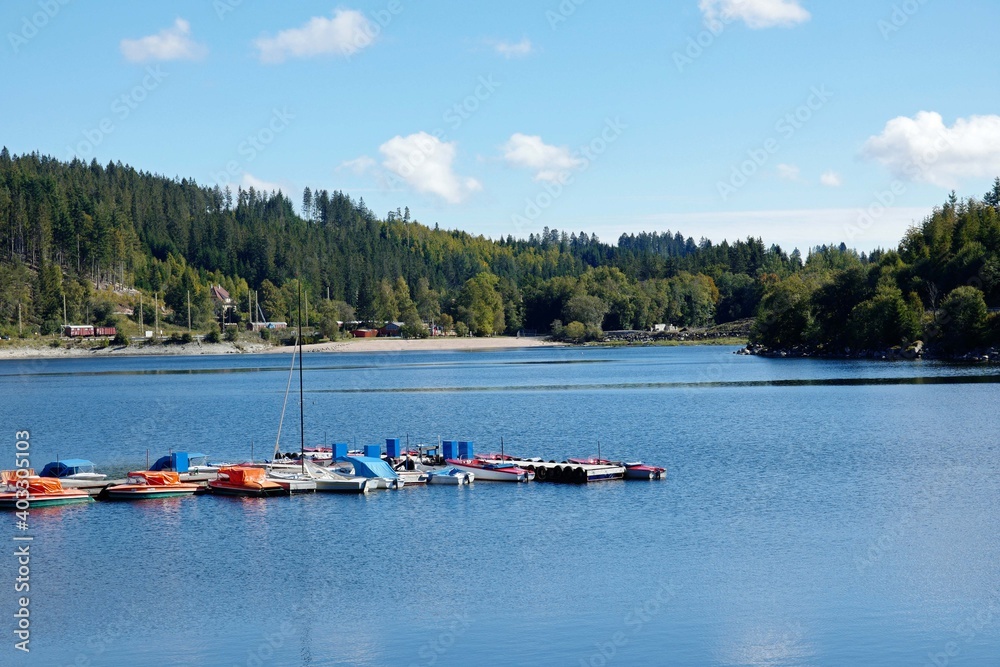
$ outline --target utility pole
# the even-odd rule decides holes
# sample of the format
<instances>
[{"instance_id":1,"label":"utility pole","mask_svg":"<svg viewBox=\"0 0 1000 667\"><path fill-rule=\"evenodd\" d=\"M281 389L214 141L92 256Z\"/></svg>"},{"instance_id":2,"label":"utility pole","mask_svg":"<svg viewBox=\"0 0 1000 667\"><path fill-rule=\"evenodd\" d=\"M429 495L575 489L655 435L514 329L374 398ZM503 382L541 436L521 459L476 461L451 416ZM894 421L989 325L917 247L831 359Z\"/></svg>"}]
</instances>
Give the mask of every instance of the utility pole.
<instances>
[{"instance_id":1,"label":"utility pole","mask_svg":"<svg viewBox=\"0 0 1000 667\"><path fill-rule=\"evenodd\" d=\"M143 313L143 303L142 294L140 291L140 325L143 332L143 336L144 338L145 328Z\"/></svg>"},{"instance_id":2,"label":"utility pole","mask_svg":"<svg viewBox=\"0 0 1000 667\"><path fill-rule=\"evenodd\" d=\"M21 304L19 301L18 306L18 320L19 336L23 335L22 334L22 329L21 308Z\"/></svg>"},{"instance_id":3,"label":"utility pole","mask_svg":"<svg viewBox=\"0 0 1000 667\"><path fill-rule=\"evenodd\" d=\"M158 317L158 291L154 293L154 304L155 322L154 335L153 337L154 341L158 339L159 332Z\"/></svg>"},{"instance_id":4,"label":"utility pole","mask_svg":"<svg viewBox=\"0 0 1000 667\"><path fill-rule=\"evenodd\" d=\"M187 294L187 300L188 322L188 332L191 333L191 313L190 296L190 292L188 289Z\"/></svg>"},{"instance_id":5,"label":"utility pole","mask_svg":"<svg viewBox=\"0 0 1000 667\"><path fill-rule=\"evenodd\" d=\"M64 315L64 326L68 326L67 314L66 297L64 292L62 296L63 297Z\"/></svg>"}]
</instances>

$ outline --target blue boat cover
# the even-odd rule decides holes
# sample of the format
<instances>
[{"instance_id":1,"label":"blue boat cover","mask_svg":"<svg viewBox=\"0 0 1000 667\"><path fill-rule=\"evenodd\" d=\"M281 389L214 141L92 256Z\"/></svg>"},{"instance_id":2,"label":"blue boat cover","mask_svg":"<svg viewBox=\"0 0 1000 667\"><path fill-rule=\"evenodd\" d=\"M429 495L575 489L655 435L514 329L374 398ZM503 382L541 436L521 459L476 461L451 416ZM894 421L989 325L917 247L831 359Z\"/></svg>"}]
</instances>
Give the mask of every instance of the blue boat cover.
<instances>
[{"instance_id":1,"label":"blue boat cover","mask_svg":"<svg viewBox=\"0 0 1000 667\"><path fill-rule=\"evenodd\" d=\"M80 468L86 468L85 472L89 472L93 470L94 465L91 461L82 459L65 459L59 461L51 462L45 465L40 476L47 477L63 477L81 472Z\"/></svg>"},{"instance_id":2,"label":"blue boat cover","mask_svg":"<svg viewBox=\"0 0 1000 667\"><path fill-rule=\"evenodd\" d=\"M377 459L372 457L344 456L337 459L339 461L343 461L350 462L354 467L355 475L367 478L373 478L378 477L396 479L398 475L387 462L381 459Z\"/></svg>"},{"instance_id":3,"label":"blue boat cover","mask_svg":"<svg viewBox=\"0 0 1000 667\"><path fill-rule=\"evenodd\" d=\"M150 467L150 471L165 471L188 472L189 466L193 459L198 458L206 458L206 455L202 453L178 451L160 458Z\"/></svg>"}]
</instances>

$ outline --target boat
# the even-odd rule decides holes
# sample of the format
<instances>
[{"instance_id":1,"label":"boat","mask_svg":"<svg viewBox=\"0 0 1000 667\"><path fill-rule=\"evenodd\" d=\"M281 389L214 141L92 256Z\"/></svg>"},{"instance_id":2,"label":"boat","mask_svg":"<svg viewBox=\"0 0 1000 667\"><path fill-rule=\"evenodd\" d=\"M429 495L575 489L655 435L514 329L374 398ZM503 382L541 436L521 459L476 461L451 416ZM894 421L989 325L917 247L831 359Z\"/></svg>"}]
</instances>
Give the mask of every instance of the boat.
<instances>
[{"instance_id":1,"label":"boat","mask_svg":"<svg viewBox=\"0 0 1000 667\"><path fill-rule=\"evenodd\" d=\"M31 475L19 476L17 471L11 470L2 472L3 489L0 493L0 509L31 509L92 502L93 498L84 491L63 488L59 478ZM18 507L18 501L28 501L28 506Z\"/></svg>"},{"instance_id":2,"label":"boat","mask_svg":"<svg viewBox=\"0 0 1000 667\"><path fill-rule=\"evenodd\" d=\"M631 462L615 462L603 459L593 458L582 459L576 458L571 458L567 460L571 463L591 465L613 465L620 466L625 468L624 478L635 480L662 480L666 475L666 468L649 465L641 461Z\"/></svg>"},{"instance_id":3,"label":"boat","mask_svg":"<svg viewBox=\"0 0 1000 667\"><path fill-rule=\"evenodd\" d=\"M229 466L219 469L218 478L207 483L209 489L213 494L252 497L273 497L287 494L286 489L276 482L268 480L266 471L260 468L239 466Z\"/></svg>"},{"instance_id":4,"label":"boat","mask_svg":"<svg viewBox=\"0 0 1000 667\"><path fill-rule=\"evenodd\" d=\"M335 471L323 468L306 460L304 467L295 466L295 470L281 469L268 469L268 477L275 480L286 481L311 481L315 483L315 491L320 492L351 493L367 493L376 486L375 480L364 477L342 474Z\"/></svg>"},{"instance_id":5,"label":"boat","mask_svg":"<svg viewBox=\"0 0 1000 667\"><path fill-rule=\"evenodd\" d=\"M179 473L186 473L192 475L216 473L220 470L218 466L209 465L207 455L197 452L176 451L160 458L148 469L152 471L171 471Z\"/></svg>"},{"instance_id":6,"label":"boat","mask_svg":"<svg viewBox=\"0 0 1000 667\"><path fill-rule=\"evenodd\" d=\"M491 481L524 482L532 481L535 477L535 473L519 467L512 463L501 461L496 462L479 459L447 459L446 464L462 471L473 473L476 480Z\"/></svg>"},{"instance_id":7,"label":"boat","mask_svg":"<svg viewBox=\"0 0 1000 667\"><path fill-rule=\"evenodd\" d=\"M82 459L66 459L47 463L42 470L40 476L45 477L86 481L101 481L105 479L107 475L95 472L95 466L91 461Z\"/></svg>"},{"instance_id":8,"label":"boat","mask_svg":"<svg viewBox=\"0 0 1000 667\"><path fill-rule=\"evenodd\" d=\"M129 473L125 484L109 486L105 491L108 497L112 499L152 499L176 497L194 494L199 488L198 484L180 482L179 473L171 471L134 471Z\"/></svg>"},{"instance_id":9,"label":"boat","mask_svg":"<svg viewBox=\"0 0 1000 667\"><path fill-rule=\"evenodd\" d=\"M405 482L393 468L384 460L371 457L349 455L337 459L333 466L334 472L372 479L376 489L398 489L404 486Z\"/></svg>"},{"instance_id":10,"label":"boat","mask_svg":"<svg viewBox=\"0 0 1000 667\"><path fill-rule=\"evenodd\" d=\"M475 479L475 473L463 470L453 466L440 470L432 471L427 473L427 483L438 485L458 485L458 486L471 484Z\"/></svg>"}]
</instances>

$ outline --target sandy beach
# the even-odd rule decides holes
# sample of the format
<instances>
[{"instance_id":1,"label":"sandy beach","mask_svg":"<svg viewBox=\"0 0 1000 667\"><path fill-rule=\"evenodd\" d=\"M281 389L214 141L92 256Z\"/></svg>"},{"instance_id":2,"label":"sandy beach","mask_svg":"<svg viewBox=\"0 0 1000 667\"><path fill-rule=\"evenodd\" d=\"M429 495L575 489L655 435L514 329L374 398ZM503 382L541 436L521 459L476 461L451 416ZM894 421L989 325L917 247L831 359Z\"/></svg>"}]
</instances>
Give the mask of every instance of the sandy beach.
<instances>
[{"instance_id":1,"label":"sandy beach","mask_svg":"<svg viewBox=\"0 0 1000 667\"><path fill-rule=\"evenodd\" d=\"M19 341L0 346L0 359L85 358L154 355L167 356L175 355L188 356L238 354L287 353L298 349L293 346L274 346L260 342L234 342L145 345L122 347L112 345L104 348L90 348L80 344L66 343L57 348L46 345L27 345ZM442 337L430 339L410 339L390 338L358 339L303 345L304 353L327 352L343 352L366 353L420 351L470 351L561 346L544 338L493 337L487 338L470 338Z\"/></svg>"}]
</instances>

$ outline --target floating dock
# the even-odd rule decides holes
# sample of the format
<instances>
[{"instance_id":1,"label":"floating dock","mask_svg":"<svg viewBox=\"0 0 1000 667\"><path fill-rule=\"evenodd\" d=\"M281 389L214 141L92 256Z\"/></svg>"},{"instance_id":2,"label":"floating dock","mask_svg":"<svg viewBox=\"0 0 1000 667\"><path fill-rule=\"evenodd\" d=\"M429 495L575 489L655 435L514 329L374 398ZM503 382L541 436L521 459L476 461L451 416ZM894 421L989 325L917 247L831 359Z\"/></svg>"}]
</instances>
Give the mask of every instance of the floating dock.
<instances>
[{"instance_id":1,"label":"floating dock","mask_svg":"<svg viewBox=\"0 0 1000 667\"><path fill-rule=\"evenodd\" d=\"M548 482L578 484L582 484L600 481L622 480L625 475L625 467L609 464L580 464L564 462L516 459L507 459L506 462L512 463L521 468L534 472L536 482Z\"/></svg>"}]
</instances>

